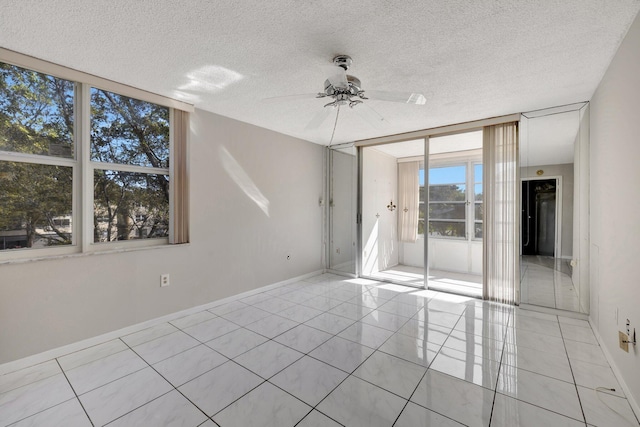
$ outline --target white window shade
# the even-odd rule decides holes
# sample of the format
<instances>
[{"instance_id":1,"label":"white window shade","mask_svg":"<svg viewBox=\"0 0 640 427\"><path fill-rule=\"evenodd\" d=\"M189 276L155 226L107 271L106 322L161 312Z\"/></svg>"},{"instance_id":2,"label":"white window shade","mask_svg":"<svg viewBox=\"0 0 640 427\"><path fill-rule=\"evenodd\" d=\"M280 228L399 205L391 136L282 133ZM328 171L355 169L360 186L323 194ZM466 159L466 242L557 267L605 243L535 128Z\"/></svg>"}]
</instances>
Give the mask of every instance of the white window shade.
<instances>
[{"instance_id":1,"label":"white window shade","mask_svg":"<svg viewBox=\"0 0 640 427\"><path fill-rule=\"evenodd\" d=\"M484 298L498 302L512 304L520 302L517 290L519 285L518 238L519 222L519 197L518 145L517 122L484 127L483 141L484 173L484 271L485 294Z\"/></svg>"},{"instance_id":2,"label":"white window shade","mask_svg":"<svg viewBox=\"0 0 640 427\"><path fill-rule=\"evenodd\" d=\"M413 161L411 162L403 162L398 164L398 205L399 209L398 222L398 231L400 241L413 243L417 240L418 230L419 204L419 161Z\"/></svg>"}]
</instances>

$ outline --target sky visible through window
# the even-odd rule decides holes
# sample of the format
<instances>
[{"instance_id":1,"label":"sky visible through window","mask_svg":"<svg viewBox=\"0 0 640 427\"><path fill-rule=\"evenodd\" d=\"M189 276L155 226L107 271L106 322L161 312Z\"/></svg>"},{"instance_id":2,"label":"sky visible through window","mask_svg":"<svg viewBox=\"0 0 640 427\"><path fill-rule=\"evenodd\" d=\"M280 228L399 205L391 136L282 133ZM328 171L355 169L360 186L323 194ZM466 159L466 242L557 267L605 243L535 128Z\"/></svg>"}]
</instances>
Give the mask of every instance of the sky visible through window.
<instances>
[{"instance_id":1,"label":"sky visible through window","mask_svg":"<svg viewBox=\"0 0 640 427\"><path fill-rule=\"evenodd\" d=\"M447 167L429 168L429 185L433 185L457 183L466 183L465 166L454 166L452 167ZM474 182L482 182L482 178L483 168L482 164L476 164L474 167ZM424 187L425 181L425 171L421 168L419 171L419 185Z\"/></svg>"}]
</instances>

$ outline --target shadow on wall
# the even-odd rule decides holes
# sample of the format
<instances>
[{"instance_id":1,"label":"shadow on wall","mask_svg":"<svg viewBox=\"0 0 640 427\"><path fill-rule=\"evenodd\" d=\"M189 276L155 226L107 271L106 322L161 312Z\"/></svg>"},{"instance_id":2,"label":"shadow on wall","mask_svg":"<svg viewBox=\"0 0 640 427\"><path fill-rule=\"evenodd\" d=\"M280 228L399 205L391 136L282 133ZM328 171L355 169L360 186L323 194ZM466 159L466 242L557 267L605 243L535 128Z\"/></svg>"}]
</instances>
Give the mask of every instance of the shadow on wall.
<instances>
[{"instance_id":1,"label":"shadow on wall","mask_svg":"<svg viewBox=\"0 0 640 427\"><path fill-rule=\"evenodd\" d=\"M225 171L236 184L264 213L269 218L269 201L262 193L242 167L229 152L224 146L219 146L219 154L222 166Z\"/></svg>"}]
</instances>

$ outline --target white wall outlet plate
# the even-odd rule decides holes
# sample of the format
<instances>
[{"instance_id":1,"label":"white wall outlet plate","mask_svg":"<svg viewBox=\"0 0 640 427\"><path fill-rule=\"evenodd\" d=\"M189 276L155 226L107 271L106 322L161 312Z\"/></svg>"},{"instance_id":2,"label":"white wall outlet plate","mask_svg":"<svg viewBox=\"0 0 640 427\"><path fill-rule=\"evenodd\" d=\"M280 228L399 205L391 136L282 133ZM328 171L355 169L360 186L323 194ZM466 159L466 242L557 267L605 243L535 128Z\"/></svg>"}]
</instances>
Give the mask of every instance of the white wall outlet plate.
<instances>
[{"instance_id":1,"label":"white wall outlet plate","mask_svg":"<svg viewBox=\"0 0 640 427\"><path fill-rule=\"evenodd\" d=\"M619 345L622 350L628 353L629 352L628 339L628 335L621 331L619 331Z\"/></svg>"},{"instance_id":2,"label":"white wall outlet plate","mask_svg":"<svg viewBox=\"0 0 640 427\"><path fill-rule=\"evenodd\" d=\"M167 274L162 274L160 278L160 285L161 287L165 287L170 285L170 276L167 272Z\"/></svg>"}]
</instances>

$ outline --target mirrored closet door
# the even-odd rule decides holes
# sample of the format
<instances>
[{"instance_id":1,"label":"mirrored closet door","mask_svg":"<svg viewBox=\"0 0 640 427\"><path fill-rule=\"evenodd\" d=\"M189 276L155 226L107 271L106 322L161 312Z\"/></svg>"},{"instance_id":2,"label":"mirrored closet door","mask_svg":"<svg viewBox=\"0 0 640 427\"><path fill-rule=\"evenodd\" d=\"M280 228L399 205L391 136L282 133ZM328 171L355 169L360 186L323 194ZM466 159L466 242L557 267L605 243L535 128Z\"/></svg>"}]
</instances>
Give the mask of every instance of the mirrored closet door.
<instances>
[{"instance_id":1,"label":"mirrored closet door","mask_svg":"<svg viewBox=\"0 0 640 427\"><path fill-rule=\"evenodd\" d=\"M563 310L587 313L589 297L587 266L588 262L588 245L586 239L588 231L588 104L581 103L572 105L524 113L520 125L521 224L520 247L521 303Z\"/></svg>"}]
</instances>

